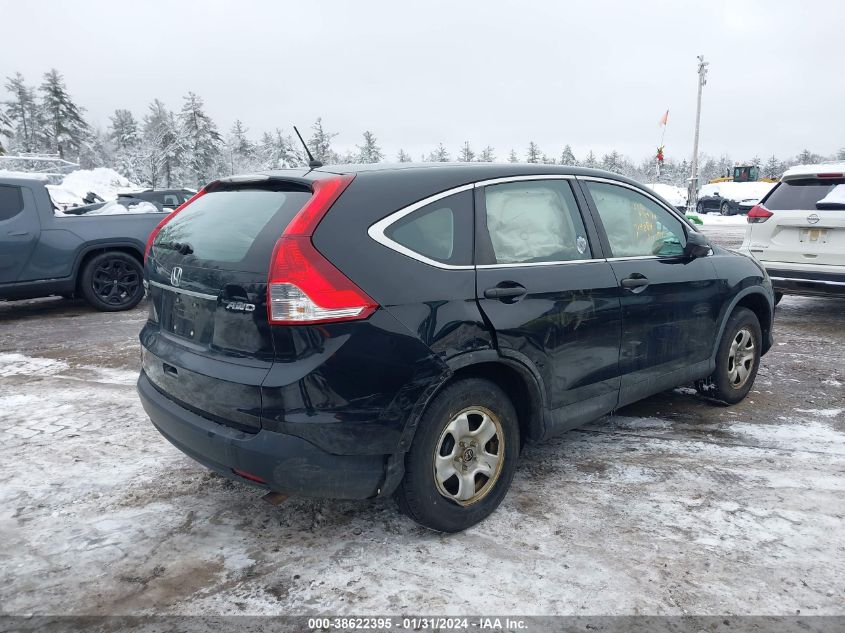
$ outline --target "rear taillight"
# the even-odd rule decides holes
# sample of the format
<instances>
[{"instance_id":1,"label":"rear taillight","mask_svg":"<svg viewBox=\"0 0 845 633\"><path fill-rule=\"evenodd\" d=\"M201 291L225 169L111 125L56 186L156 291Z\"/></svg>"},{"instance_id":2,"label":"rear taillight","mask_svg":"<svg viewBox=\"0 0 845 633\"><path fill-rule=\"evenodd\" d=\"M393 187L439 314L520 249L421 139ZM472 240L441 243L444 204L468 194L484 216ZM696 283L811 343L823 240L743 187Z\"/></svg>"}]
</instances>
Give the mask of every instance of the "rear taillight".
<instances>
[{"instance_id":1,"label":"rear taillight","mask_svg":"<svg viewBox=\"0 0 845 633\"><path fill-rule=\"evenodd\" d=\"M344 175L315 181L311 198L290 222L275 246L270 265L267 296L268 315L271 325L298 325L362 319L371 315L378 306L372 299L316 250L312 242L312 234L331 206L354 179L354 175Z\"/></svg>"},{"instance_id":2,"label":"rear taillight","mask_svg":"<svg viewBox=\"0 0 845 633\"><path fill-rule=\"evenodd\" d=\"M206 193L204 188L203 188L186 201L177 207L163 219L159 223L152 231L149 236L146 245L144 255L144 262L145 264L152 246L153 242L163 227L188 205Z\"/></svg>"},{"instance_id":3,"label":"rear taillight","mask_svg":"<svg viewBox=\"0 0 845 633\"><path fill-rule=\"evenodd\" d=\"M768 218L772 217L773 213L760 204L757 204L748 211L747 218L747 223L760 223L765 222Z\"/></svg>"}]
</instances>

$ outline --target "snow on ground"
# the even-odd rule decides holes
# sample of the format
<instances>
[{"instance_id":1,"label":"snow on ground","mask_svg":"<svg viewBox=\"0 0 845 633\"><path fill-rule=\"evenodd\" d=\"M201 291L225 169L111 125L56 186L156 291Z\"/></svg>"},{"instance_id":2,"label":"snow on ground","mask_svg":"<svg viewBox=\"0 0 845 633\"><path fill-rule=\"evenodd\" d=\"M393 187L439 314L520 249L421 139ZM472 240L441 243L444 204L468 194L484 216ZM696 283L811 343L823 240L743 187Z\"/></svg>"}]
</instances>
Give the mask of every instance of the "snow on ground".
<instances>
[{"instance_id":1,"label":"snow on ground","mask_svg":"<svg viewBox=\"0 0 845 633\"><path fill-rule=\"evenodd\" d=\"M81 198L89 192L94 192L105 200L112 200L116 198L118 193L128 189L138 189L139 187L117 172L109 168L101 167L89 170L78 170L66 175L61 184L61 187L70 191Z\"/></svg>"},{"instance_id":2,"label":"snow on ground","mask_svg":"<svg viewBox=\"0 0 845 633\"><path fill-rule=\"evenodd\" d=\"M524 448L512 489L494 516L460 535L439 535L420 528L398 513L392 500L338 501L291 499L274 508L260 501L262 491L215 476L167 443L147 420L133 387L138 363L137 333L146 318L144 307L118 314L95 313L76 303L52 301L0 305L0 462L17 466L0 470L0 601L4 612L22 614L382 614L386 613L653 614L842 614L845 601L845 470L845 425L842 386L845 315L833 301L786 297L779 307L775 348L764 360L754 391L746 401L730 408L714 405L685 391L661 394L550 442Z\"/></svg>"},{"instance_id":3,"label":"snow on ground","mask_svg":"<svg viewBox=\"0 0 845 633\"><path fill-rule=\"evenodd\" d=\"M710 213L698 213L694 214L697 215L704 225L723 226L747 226L747 219L745 215L723 216L717 212L712 212Z\"/></svg>"},{"instance_id":4,"label":"snow on ground","mask_svg":"<svg viewBox=\"0 0 845 633\"><path fill-rule=\"evenodd\" d=\"M700 187L698 196L701 197L711 195L718 193L723 198L736 201L753 200L758 200L765 196L777 183L757 182L723 182L721 183L711 183L705 184Z\"/></svg>"}]
</instances>

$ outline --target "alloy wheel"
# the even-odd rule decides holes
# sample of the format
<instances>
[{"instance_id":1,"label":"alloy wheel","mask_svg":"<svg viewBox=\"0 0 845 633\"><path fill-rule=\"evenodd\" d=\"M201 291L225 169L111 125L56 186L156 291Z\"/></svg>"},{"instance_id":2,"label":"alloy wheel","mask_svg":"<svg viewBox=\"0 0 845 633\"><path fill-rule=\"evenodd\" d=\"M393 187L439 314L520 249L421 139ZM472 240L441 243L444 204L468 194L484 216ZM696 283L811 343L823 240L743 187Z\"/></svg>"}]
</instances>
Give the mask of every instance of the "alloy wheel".
<instances>
[{"instance_id":1,"label":"alloy wheel","mask_svg":"<svg viewBox=\"0 0 845 633\"><path fill-rule=\"evenodd\" d=\"M92 287L97 296L106 304L117 306L130 302L139 290L141 281L137 270L127 263L119 259L107 259L97 266L93 273L92 280Z\"/></svg>"}]
</instances>

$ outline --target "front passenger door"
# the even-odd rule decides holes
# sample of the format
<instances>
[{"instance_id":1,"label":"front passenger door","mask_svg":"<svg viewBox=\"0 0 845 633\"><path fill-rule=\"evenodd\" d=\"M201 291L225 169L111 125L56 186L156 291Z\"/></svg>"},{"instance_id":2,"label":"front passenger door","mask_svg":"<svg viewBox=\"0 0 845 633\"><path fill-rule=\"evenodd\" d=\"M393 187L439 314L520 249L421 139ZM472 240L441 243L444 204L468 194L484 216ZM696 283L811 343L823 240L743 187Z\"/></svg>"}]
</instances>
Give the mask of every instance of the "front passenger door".
<instances>
[{"instance_id":1,"label":"front passenger door","mask_svg":"<svg viewBox=\"0 0 845 633\"><path fill-rule=\"evenodd\" d=\"M652 394L707 375L718 323L722 290L710 257L690 258L684 254L687 231L692 230L673 213L644 192L627 184L583 177L579 181L584 184L597 218L612 268L618 281L622 310L622 336L620 352L621 389L619 407Z\"/></svg>"}]
</instances>

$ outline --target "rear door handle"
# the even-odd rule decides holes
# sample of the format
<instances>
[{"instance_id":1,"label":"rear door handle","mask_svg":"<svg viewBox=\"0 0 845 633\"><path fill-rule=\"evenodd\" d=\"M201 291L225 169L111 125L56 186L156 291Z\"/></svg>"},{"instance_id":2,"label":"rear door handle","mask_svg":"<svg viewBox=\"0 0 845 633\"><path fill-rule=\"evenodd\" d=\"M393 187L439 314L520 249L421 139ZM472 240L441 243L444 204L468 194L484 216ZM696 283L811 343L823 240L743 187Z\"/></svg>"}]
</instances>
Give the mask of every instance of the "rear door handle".
<instances>
[{"instance_id":1,"label":"rear door handle","mask_svg":"<svg viewBox=\"0 0 845 633\"><path fill-rule=\"evenodd\" d=\"M484 290L484 297L490 299L516 299L525 295L527 291L523 286L518 285L516 286L498 286Z\"/></svg>"},{"instance_id":2,"label":"rear door handle","mask_svg":"<svg viewBox=\"0 0 845 633\"><path fill-rule=\"evenodd\" d=\"M640 291L649 285L649 281L646 277L640 276L631 276L621 280L620 285L624 288L636 292Z\"/></svg>"},{"instance_id":3,"label":"rear door handle","mask_svg":"<svg viewBox=\"0 0 845 633\"><path fill-rule=\"evenodd\" d=\"M11 231L7 233L9 234L7 235L15 237L20 236L24 236L29 235L29 232L25 231Z\"/></svg>"}]
</instances>

